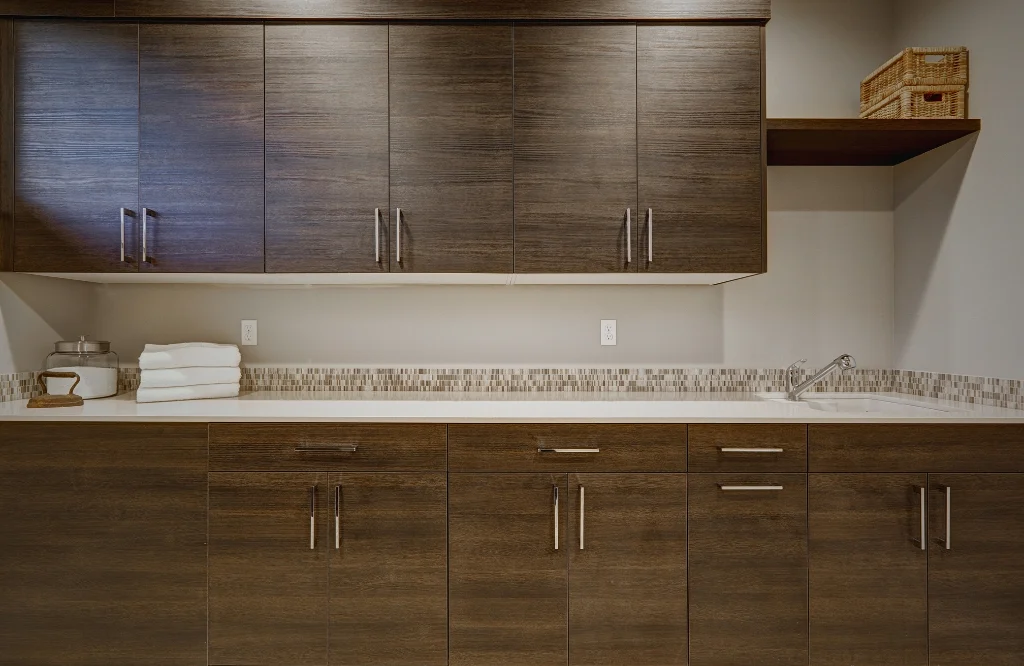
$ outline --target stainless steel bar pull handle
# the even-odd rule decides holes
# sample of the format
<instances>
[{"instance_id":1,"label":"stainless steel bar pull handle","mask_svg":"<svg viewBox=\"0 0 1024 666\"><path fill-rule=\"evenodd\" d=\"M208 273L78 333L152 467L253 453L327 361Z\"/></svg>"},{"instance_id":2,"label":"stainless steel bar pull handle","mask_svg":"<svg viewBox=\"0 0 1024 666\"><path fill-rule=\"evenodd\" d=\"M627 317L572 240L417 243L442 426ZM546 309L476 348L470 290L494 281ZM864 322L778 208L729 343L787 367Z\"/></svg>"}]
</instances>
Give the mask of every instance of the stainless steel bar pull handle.
<instances>
[{"instance_id":1,"label":"stainless steel bar pull handle","mask_svg":"<svg viewBox=\"0 0 1024 666\"><path fill-rule=\"evenodd\" d=\"M538 448L538 453L573 454L593 454L600 453L600 449L598 448Z\"/></svg>"},{"instance_id":2,"label":"stainless steel bar pull handle","mask_svg":"<svg viewBox=\"0 0 1024 666\"><path fill-rule=\"evenodd\" d=\"M125 249L126 235L125 229L126 225L126 221L127 209L123 207L120 210L120 262L123 263L126 261L126 253Z\"/></svg>"},{"instance_id":3,"label":"stainless steel bar pull handle","mask_svg":"<svg viewBox=\"0 0 1024 666\"><path fill-rule=\"evenodd\" d=\"M559 551L559 489L557 485L553 487L554 522L554 550Z\"/></svg>"},{"instance_id":4,"label":"stainless steel bar pull handle","mask_svg":"<svg viewBox=\"0 0 1024 666\"><path fill-rule=\"evenodd\" d=\"M585 486L579 486L580 506L579 531L579 549L584 551L585 510Z\"/></svg>"},{"instance_id":5,"label":"stainless steel bar pull handle","mask_svg":"<svg viewBox=\"0 0 1024 666\"><path fill-rule=\"evenodd\" d=\"M295 447L294 451L301 453L354 453L358 450L358 445L313 445L309 446L301 446Z\"/></svg>"},{"instance_id":6,"label":"stainless steel bar pull handle","mask_svg":"<svg viewBox=\"0 0 1024 666\"><path fill-rule=\"evenodd\" d=\"M927 487L919 487L920 497L920 548L923 552L927 550Z\"/></svg>"},{"instance_id":7,"label":"stainless steel bar pull handle","mask_svg":"<svg viewBox=\"0 0 1024 666\"><path fill-rule=\"evenodd\" d=\"M142 208L141 213L141 233L142 239L141 262L144 263L148 262L148 241L147 226L149 214L149 208Z\"/></svg>"},{"instance_id":8,"label":"stainless steel bar pull handle","mask_svg":"<svg viewBox=\"0 0 1024 666\"><path fill-rule=\"evenodd\" d=\"M376 207L375 212L375 259L376 263L381 263L380 239L381 221L380 209Z\"/></svg>"},{"instance_id":9,"label":"stainless steel bar pull handle","mask_svg":"<svg viewBox=\"0 0 1024 666\"><path fill-rule=\"evenodd\" d=\"M945 537L939 540L946 550L951 550L951 487L945 485L943 489L945 497Z\"/></svg>"},{"instance_id":10,"label":"stainless steel bar pull handle","mask_svg":"<svg viewBox=\"0 0 1024 666\"><path fill-rule=\"evenodd\" d=\"M315 511L317 486L315 485L310 488L310 550L315 550Z\"/></svg>"},{"instance_id":11,"label":"stainless steel bar pull handle","mask_svg":"<svg viewBox=\"0 0 1024 666\"><path fill-rule=\"evenodd\" d=\"M653 209L649 208L647 212L648 222L648 255L647 259L648 263L653 263Z\"/></svg>"},{"instance_id":12,"label":"stainless steel bar pull handle","mask_svg":"<svg viewBox=\"0 0 1024 666\"><path fill-rule=\"evenodd\" d=\"M336 550L340 550L341 542L341 522L340 517L341 495L341 486L337 485L335 491L335 507L334 511L335 527L335 546Z\"/></svg>"},{"instance_id":13,"label":"stainless steel bar pull handle","mask_svg":"<svg viewBox=\"0 0 1024 666\"><path fill-rule=\"evenodd\" d=\"M784 490L784 486L780 485L734 485L718 484L721 491L780 491Z\"/></svg>"},{"instance_id":14,"label":"stainless steel bar pull handle","mask_svg":"<svg viewBox=\"0 0 1024 666\"><path fill-rule=\"evenodd\" d=\"M402 260L401 243L402 233L401 235L402 213L402 209L397 207L396 212L395 230L396 242L396 259L399 264Z\"/></svg>"},{"instance_id":15,"label":"stainless steel bar pull handle","mask_svg":"<svg viewBox=\"0 0 1024 666\"><path fill-rule=\"evenodd\" d=\"M723 447L717 447L721 453L766 454L775 454L784 453L784 449L780 448L745 448Z\"/></svg>"},{"instance_id":16,"label":"stainless steel bar pull handle","mask_svg":"<svg viewBox=\"0 0 1024 666\"><path fill-rule=\"evenodd\" d=\"M626 264L631 263L632 261L631 225L631 209L627 207L626 216L626 231L627 253Z\"/></svg>"}]
</instances>

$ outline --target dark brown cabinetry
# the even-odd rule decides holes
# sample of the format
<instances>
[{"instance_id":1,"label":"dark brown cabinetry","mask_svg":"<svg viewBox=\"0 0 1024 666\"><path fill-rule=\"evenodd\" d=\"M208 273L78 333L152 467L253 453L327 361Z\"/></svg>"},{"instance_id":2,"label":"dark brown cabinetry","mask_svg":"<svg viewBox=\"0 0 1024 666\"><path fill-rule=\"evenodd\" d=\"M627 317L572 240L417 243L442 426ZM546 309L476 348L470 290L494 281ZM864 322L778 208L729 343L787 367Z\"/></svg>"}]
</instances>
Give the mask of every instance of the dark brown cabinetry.
<instances>
[{"instance_id":1,"label":"dark brown cabinetry","mask_svg":"<svg viewBox=\"0 0 1024 666\"><path fill-rule=\"evenodd\" d=\"M759 273L765 270L765 229L763 132L764 112L762 85L762 28L757 26L703 25L642 25L637 27L637 126L640 211L637 216L640 248L636 257L640 271L656 273Z\"/></svg>"},{"instance_id":2,"label":"dark brown cabinetry","mask_svg":"<svg viewBox=\"0 0 1024 666\"><path fill-rule=\"evenodd\" d=\"M4 423L0 425L0 606L0 664L60 664L66 666L136 666L140 664L199 666L206 665L206 516L207 510L206 425Z\"/></svg>"},{"instance_id":3,"label":"dark brown cabinetry","mask_svg":"<svg viewBox=\"0 0 1024 666\"><path fill-rule=\"evenodd\" d=\"M927 478L924 474L810 474L808 489L810 585L810 665L815 666L847 666L851 664L871 664L877 666L928 666L928 543L926 517Z\"/></svg>"},{"instance_id":4,"label":"dark brown cabinetry","mask_svg":"<svg viewBox=\"0 0 1024 666\"><path fill-rule=\"evenodd\" d=\"M266 33L266 272L388 272L389 166L388 87L388 27L384 25L267 25Z\"/></svg>"},{"instance_id":5,"label":"dark brown cabinetry","mask_svg":"<svg viewBox=\"0 0 1024 666\"><path fill-rule=\"evenodd\" d=\"M515 272L522 273L636 273L639 257L637 243L637 30L635 25L576 26L554 25L515 26Z\"/></svg>"},{"instance_id":6,"label":"dark brown cabinetry","mask_svg":"<svg viewBox=\"0 0 1024 666\"><path fill-rule=\"evenodd\" d=\"M689 496L689 560L690 664L694 666L793 666L807 663L808 640L807 475L799 474L752 475L748 474L692 474L688 476Z\"/></svg>"},{"instance_id":7,"label":"dark brown cabinetry","mask_svg":"<svg viewBox=\"0 0 1024 666\"><path fill-rule=\"evenodd\" d=\"M14 233L14 269L18 271L105 272L137 271L138 214L138 26L133 24L28 21L16 24L16 79L14 83L16 146Z\"/></svg>"},{"instance_id":8,"label":"dark brown cabinetry","mask_svg":"<svg viewBox=\"0 0 1024 666\"><path fill-rule=\"evenodd\" d=\"M928 584L928 618L931 664L943 666L1010 666L1024 662L1024 547L1024 474L933 474L929 476L930 496L930 530Z\"/></svg>"},{"instance_id":9,"label":"dark brown cabinetry","mask_svg":"<svg viewBox=\"0 0 1024 666\"><path fill-rule=\"evenodd\" d=\"M140 152L139 159L140 223L141 270L165 272L264 272L264 29L262 25L235 24L143 24L140 29Z\"/></svg>"},{"instance_id":10,"label":"dark brown cabinetry","mask_svg":"<svg viewBox=\"0 0 1024 666\"><path fill-rule=\"evenodd\" d=\"M394 208L391 272L441 273L446 272L510 273L512 269L513 233L512 184L512 25L390 25L390 50L391 203Z\"/></svg>"}]
</instances>

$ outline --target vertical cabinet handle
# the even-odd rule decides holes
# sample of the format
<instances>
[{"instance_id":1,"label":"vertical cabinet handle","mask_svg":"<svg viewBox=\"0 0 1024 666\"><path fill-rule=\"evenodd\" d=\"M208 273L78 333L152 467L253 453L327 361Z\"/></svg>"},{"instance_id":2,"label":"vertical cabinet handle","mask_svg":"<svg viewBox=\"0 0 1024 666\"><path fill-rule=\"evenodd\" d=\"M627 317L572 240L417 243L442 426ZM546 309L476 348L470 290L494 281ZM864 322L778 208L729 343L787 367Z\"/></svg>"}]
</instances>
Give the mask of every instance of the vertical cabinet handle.
<instances>
[{"instance_id":1,"label":"vertical cabinet handle","mask_svg":"<svg viewBox=\"0 0 1024 666\"><path fill-rule=\"evenodd\" d=\"M647 259L648 263L653 263L653 209L649 208L647 212L648 244L648 252Z\"/></svg>"},{"instance_id":2,"label":"vertical cabinet handle","mask_svg":"<svg viewBox=\"0 0 1024 666\"><path fill-rule=\"evenodd\" d=\"M125 264L126 258L125 246L126 238L126 233L125 229L126 225L126 221L127 209L123 207L120 210L120 262Z\"/></svg>"},{"instance_id":3,"label":"vertical cabinet handle","mask_svg":"<svg viewBox=\"0 0 1024 666\"><path fill-rule=\"evenodd\" d=\"M335 506L334 510L335 532L335 549L340 551L341 541L341 524L340 517L341 495L341 487L339 483L335 490Z\"/></svg>"},{"instance_id":4,"label":"vertical cabinet handle","mask_svg":"<svg viewBox=\"0 0 1024 666\"><path fill-rule=\"evenodd\" d=\"M310 527L309 540L310 550L315 550L315 512L316 494L317 486L313 485L310 489Z\"/></svg>"},{"instance_id":5,"label":"vertical cabinet handle","mask_svg":"<svg viewBox=\"0 0 1024 666\"><path fill-rule=\"evenodd\" d=\"M951 550L951 487L945 485L943 489L945 497L945 537L939 540L946 550Z\"/></svg>"},{"instance_id":6,"label":"vertical cabinet handle","mask_svg":"<svg viewBox=\"0 0 1024 666\"><path fill-rule=\"evenodd\" d=\"M921 551L927 551L927 509L926 505L927 491L926 487L915 487L915 489L920 495L920 538L919 545Z\"/></svg>"},{"instance_id":7,"label":"vertical cabinet handle","mask_svg":"<svg viewBox=\"0 0 1024 666\"><path fill-rule=\"evenodd\" d=\"M582 552L584 550L585 512L585 487L581 485L579 488L580 506L579 535L579 548Z\"/></svg>"},{"instance_id":8,"label":"vertical cabinet handle","mask_svg":"<svg viewBox=\"0 0 1024 666\"><path fill-rule=\"evenodd\" d=\"M554 550L558 552L559 548L559 489L557 485L553 487L554 522Z\"/></svg>"},{"instance_id":9,"label":"vertical cabinet handle","mask_svg":"<svg viewBox=\"0 0 1024 666\"><path fill-rule=\"evenodd\" d=\"M375 212L375 259L376 263L381 263L380 233L381 229L381 220L380 209L376 207Z\"/></svg>"},{"instance_id":10,"label":"vertical cabinet handle","mask_svg":"<svg viewBox=\"0 0 1024 666\"><path fill-rule=\"evenodd\" d=\"M626 216L626 230L627 254L626 263L628 264L632 262L631 226L631 209L627 207Z\"/></svg>"},{"instance_id":11,"label":"vertical cabinet handle","mask_svg":"<svg viewBox=\"0 0 1024 666\"><path fill-rule=\"evenodd\" d=\"M142 208L141 213L141 222L142 226L141 233L142 239L141 262L144 263L148 262L147 229L147 225L149 213L149 208Z\"/></svg>"},{"instance_id":12,"label":"vertical cabinet handle","mask_svg":"<svg viewBox=\"0 0 1024 666\"><path fill-rule=\"evenodd\" d=\"M396 261L400 264L402 260L401 245L401 238L402 210L401 208L396 208L396 222L395 226L396 244Z\"/></svg>"}]
</instances>

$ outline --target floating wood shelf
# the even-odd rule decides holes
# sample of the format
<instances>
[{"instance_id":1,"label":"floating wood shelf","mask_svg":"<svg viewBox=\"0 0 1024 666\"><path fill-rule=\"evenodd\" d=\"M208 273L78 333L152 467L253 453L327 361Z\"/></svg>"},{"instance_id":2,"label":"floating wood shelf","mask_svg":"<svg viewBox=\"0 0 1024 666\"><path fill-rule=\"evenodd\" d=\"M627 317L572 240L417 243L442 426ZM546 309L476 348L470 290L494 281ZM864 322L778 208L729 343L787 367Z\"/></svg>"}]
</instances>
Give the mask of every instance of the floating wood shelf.
<instances>
[{"instance_id":1,"label":"floating wood shelf","mask_svg":"<svg viewBox=\"0 0 1024 666\"><path fill-rule=\"evenodd\" d=\"M901 120L847 119L768 119L768 164L778 166L893 166L958 139L980 131L982 122L978 119L956 120L933 120L923 119Z\"/></svg>"}]
</instances>

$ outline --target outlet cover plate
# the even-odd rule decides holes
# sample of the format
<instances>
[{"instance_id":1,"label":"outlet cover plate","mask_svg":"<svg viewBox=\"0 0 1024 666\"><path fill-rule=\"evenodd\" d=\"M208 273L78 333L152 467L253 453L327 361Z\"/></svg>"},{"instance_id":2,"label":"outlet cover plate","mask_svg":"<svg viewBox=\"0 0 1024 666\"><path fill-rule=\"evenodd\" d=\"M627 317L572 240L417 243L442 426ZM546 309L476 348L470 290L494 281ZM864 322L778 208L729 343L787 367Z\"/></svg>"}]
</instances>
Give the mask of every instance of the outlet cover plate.
<instances>
[{"instance_id":1,"label":"outlet cover plate","mask_svg":"<svg viewBox=\"0 0 1024 666\"><path fill-rule=\"evenodd\" d=\"M601 322L600 337L602 346L617 346L617 320L602 320Z\"/></svg>"},{"instance_id":2,"label":"outlet cover plate","mask_svg":"<svg viewBox=\"0 0 1024 666\"><path fill-rule=\"evenodd\" d=\"M242 320L241 325L241 346L256 346L258 343L258 337L257 320Z\"/></svg>"}]
</instances>

